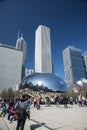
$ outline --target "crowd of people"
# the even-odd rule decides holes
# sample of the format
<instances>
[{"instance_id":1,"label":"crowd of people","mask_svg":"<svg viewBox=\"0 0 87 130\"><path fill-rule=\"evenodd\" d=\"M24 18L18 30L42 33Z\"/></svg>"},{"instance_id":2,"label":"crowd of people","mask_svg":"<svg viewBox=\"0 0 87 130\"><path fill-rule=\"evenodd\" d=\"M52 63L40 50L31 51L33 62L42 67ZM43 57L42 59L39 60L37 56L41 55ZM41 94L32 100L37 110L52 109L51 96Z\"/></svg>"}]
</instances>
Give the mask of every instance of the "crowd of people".
<instances>
[{"instance_id":1,"label":"crowd of people","mask_svg":"<svg viewBox=\"0 0 87 130\"><path fill-rule=\"evenodd\" d=\"M40 93L36 93L38 94L33 96L32 97L26 94L21 94L19 98L13 98L6 103L5 102L3 98L0 102L0 117L5 117L6 115L7 121L8 123L12 123L12 121L17 121L17 123L16 130L18 130L20 129L18 128L22 128L19 130L23 130L24 130L24 127L26 119L30 119L30 106L32 106L38 110L41 108L41 104L46 104L44 105L49 107L52 104L57 104L55 105L59 107L61 104L64 105L64 108L68 108L68 104L74 105L72 104L77 104L80 106L78 107L87 106L87 96L83 96L80 94L75 98L74 98L71 96L69 96L65 94L59 94L59 95L57 94L56 96L51 93L49 95L48 93L44 95L45 94L41 95Z\"/></svg>"},{"instance_id":2,"label":"crowd of people","mask_svg":"<svg viewBox=\"0 0 87 130\"><path fill-rule=\"evenodd\" d=\"M16 119L17 123L16 130L19 130L20 127L20 130L24 130L24 127L26 119L30 119L30 102L26 94L24 94L19 97L21 98L16 99L18 98L15 98L11 100L10 99L8 103L3 102L5 101L3 100L1 100L0 107L0 116L2 117L6 116L8 124L9 123L10 123L14 120L15 121Z\"/></svg>"}]
</instances>

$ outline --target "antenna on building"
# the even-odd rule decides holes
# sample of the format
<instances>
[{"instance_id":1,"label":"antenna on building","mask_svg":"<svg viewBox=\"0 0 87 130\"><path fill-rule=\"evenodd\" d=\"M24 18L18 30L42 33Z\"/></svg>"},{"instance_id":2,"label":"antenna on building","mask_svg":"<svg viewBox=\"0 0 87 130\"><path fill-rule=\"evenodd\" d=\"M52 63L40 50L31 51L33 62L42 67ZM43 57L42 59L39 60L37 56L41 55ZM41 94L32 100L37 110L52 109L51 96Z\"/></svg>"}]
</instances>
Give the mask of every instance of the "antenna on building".
<instances>
[{"instance_id":1,"label":"antenna on building","mask_svg":"<svg viewBox=\"0 0 87 130\"><path fill-rule=\"evenodd\" d=\"M22 32L21 37L23 37L23 33Z\"/></svg>"},{"instance_id":2,"label":"antenna on building","mask_svg":"<svg viewBox=\"0 0 87 130\"><path fill-rule=\"evenodd\" d=\"M18 30L18 34L17 39L19 39L20 35L20 30Z\"/></svg>"}]
</instances>

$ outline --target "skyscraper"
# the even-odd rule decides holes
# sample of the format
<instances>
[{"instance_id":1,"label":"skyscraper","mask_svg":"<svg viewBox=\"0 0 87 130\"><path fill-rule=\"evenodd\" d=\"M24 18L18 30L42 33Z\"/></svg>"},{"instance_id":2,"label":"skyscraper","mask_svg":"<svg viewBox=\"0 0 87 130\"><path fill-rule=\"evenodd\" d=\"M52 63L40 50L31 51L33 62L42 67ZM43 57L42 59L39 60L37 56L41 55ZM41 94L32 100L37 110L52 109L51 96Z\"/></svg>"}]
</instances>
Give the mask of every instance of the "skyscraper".
<instances>
[{"instance_id":1,"label":"skyscraper","mask_svg":"<svg viewBox=\"0 0 87 130\"><path fill-rule=\"evenodd\" d=\"M44 73L52 73L52 65L51 50L51 46L50 33L50 29L48 27L41 25L37 28L37 29L35 33L35 72Z\"/></svg>"},{"instance_id":2,"label":"skyscraper","mask_svg":"<svg viewBox=\"0 0 87 130\"><path fill-rule=\"evenodd\" d=\"M63 58L64 64L65 78L68 85L70 87L71 84L81 79L81 78L85 78L85 74L83 62L81 52L82 51L78 49L71 46L68 46L63 52Z\"/></svg>"},{"instance_id":3,"label":"skyscraper","mask_svg":"<svg viewBox=\"0 0 87 130\"><path fill-rule=\"evenodd\" d=\"M17 85L20 84L22 77L22 66L23 56L23 52L18 50L14 47L8 45L2 44L0 44L0 90L2 90L2 89L11 87L16 88Z\"/></svg>"},{"instance_id":4,"label":"skyscraper","mask_svg":"<svg viewBox=\"0 0 87 130\"><path fill-rule=\"evenodd\" d=\"M83 60L84 66L86 77L87 80L87 54L85 55L83 55Z\"/></svg>"},{"instance_id":5,"label":"skyscraper","mask_svg":"<svg viewBox=\"0 0 87 130\"><path fill-rule=\"evenodd\" d=\"M16 44L16 49L22 51L23 53L23 65L22 63L23 67L23 71L22 75L23 73L22 77L26 76L25 75L25 70L26 58L27 46L26 42L23 37L23 33L20 37L19 35L20 35L18 31L18 36Z\"/></svg>"}]
</instances>

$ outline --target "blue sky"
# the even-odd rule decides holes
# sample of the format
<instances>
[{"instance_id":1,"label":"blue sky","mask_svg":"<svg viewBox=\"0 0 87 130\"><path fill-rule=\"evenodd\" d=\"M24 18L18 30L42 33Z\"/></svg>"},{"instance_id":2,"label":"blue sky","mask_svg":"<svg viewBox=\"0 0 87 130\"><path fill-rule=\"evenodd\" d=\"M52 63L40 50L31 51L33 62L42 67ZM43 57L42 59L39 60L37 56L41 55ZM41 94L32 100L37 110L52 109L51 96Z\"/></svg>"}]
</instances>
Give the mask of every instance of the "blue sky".
<instances>
[{"instance_id":1,"label":"blue sky","mask_svg":"<svg viewBox=\"0 0 87 130\"><path fill-rule=\"evenodd\" d=\"M41 24L46 26L50 28L51 36L51 45L52 57L54 64L54 70L57 75L64 79L64 73L63 62L62 51L69 45L71 45L82 50L83 51L87 51L87 0L0 0L0 42L14 46L16 42L18 30L20 30L23 35L25 40L26 40L28 48L27 53L27 61L26 66L29 70L30 69L34 68L34 60L35 40L35 31L38 27Z\"/></svg>"}]
</instances>

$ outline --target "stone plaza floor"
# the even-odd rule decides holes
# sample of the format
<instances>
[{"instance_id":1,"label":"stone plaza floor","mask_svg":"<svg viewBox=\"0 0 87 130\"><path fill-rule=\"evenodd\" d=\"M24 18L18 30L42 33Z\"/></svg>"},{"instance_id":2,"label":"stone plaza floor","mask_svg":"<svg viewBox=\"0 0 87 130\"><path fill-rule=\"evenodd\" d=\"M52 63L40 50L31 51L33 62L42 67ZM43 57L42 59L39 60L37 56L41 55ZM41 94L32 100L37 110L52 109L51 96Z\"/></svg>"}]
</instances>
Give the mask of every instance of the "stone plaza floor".
<instances>
[{"instance_id":1,"label":"stone plaza floor","mask_svg":"<svg viewBox=\"0 0 87 130\"><path fill-rule=\"evenodd\" d=\"M39 110L38 110L32 106L30 110L31 115L31 119L26 121L25 128L24 130L87 130L87 107L80 107L77 105L68 105L68 108L64 108L63 104L62 106L61 104L60 107L55 106L57 105L52 105L49 107L44 106L46 105L41 105L41 109ZM10 124L6 122L6 117L0 117L0 130L15 130L16 126L16 121L14 121Z\"/></svg>"}]
</instances>

